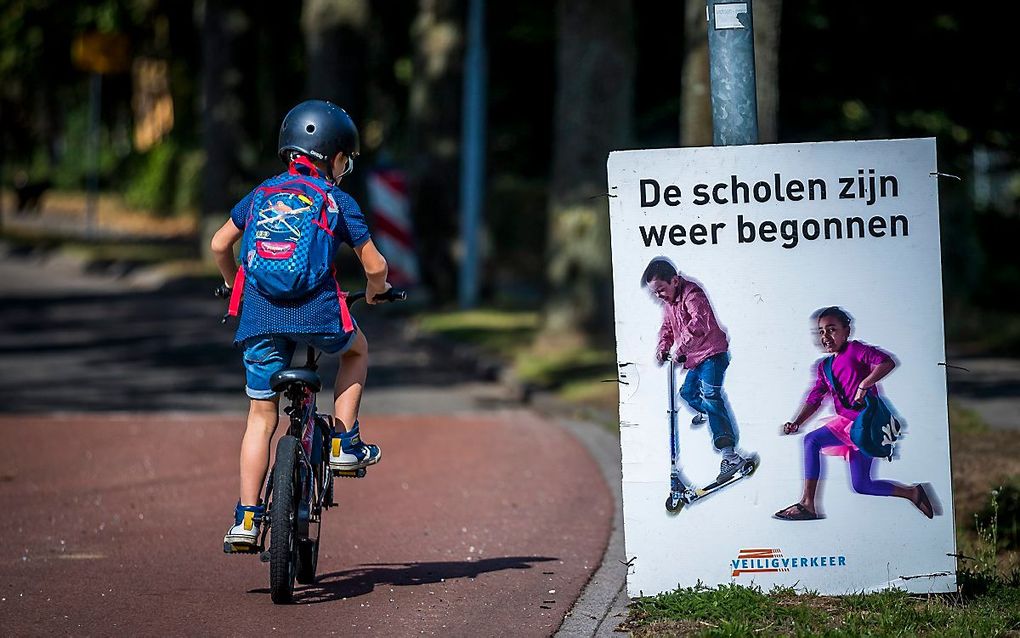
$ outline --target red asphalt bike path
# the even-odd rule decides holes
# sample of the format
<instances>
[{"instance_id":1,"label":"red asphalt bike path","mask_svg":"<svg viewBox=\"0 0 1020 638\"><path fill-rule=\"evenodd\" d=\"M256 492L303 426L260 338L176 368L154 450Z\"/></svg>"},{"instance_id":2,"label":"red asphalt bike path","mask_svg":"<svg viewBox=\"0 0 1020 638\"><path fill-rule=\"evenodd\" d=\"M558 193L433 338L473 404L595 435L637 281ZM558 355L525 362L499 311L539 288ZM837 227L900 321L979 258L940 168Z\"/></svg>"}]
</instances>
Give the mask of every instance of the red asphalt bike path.
<instances>
[{"instance_id":1,"label":"red asphalt bike path","mask_svg":"<svg viewBox=\"0 0 1020 638\"><path fill-rule=\"evenodd\" d=\"M296 605L272 605L268 592L268 566L253 556L223 555L221 537L231 522L237 491L237 460L244 415L122 414L0 416L0 591L0 634L23 636L189 635L244 636L271 634L414 636L552 635L603 558L614 506L601 472L582 445L561 427L523 409L444 416L364 416L365 439L381 445L384 459L362 479L337 479L338 506L324 513L317 585L296 586Z\"/></svg>"}]
</instances>

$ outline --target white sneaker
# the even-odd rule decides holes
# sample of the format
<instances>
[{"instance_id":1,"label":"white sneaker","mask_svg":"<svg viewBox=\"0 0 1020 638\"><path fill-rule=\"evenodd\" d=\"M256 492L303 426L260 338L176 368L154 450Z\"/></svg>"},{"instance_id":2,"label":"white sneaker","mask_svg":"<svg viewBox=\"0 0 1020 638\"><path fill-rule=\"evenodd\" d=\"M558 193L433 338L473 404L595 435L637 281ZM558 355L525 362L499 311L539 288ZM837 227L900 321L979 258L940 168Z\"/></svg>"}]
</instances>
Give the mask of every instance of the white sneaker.
<instances>
[{"instance_id":1,"label":"white sneaker","mask_svg":"<svg viewBox=\"0 0 1020 638\"><path fill-rule=\"evenodd\" d=\"M239 502L235 508L235 523L228 531L224 537L224 551L228 553L236 551L250 551L258 546L260 527L265 511L264 506L242 506Z\"/></svg>"},{"instance_id":2,"label":"white sneaker","mask_svg":"<svg viewBox=\"0 0 1020 638\"><path fill-rule=\"evenodd\" d=\"M331 469L345 471L357 470L376 463L381 459L381 449L376 445L364 443L360 438L359 424L356 420L354 425L350 431L335 434L331 441L329 463Z\"/></svg>"}]
</instances>

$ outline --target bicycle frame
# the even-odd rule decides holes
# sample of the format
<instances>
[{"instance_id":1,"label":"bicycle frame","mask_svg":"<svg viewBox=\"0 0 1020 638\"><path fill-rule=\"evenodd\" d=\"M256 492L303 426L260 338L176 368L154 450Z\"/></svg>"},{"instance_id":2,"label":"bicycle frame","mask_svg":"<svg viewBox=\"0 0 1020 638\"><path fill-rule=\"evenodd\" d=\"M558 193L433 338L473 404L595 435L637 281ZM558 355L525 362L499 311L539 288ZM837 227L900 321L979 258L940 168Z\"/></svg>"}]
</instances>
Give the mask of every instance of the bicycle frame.
<instances>
[{"instance_id":1,"label":"bicycle frame","mask_svg":"<svg viewBox=\"0 0 1020 638\"><path fill-rule=\"evenodd\" d=\"M321 510L337 504L332 501L333 476L327 466L325 443L330 440L330 424L317 414L316 392L306 384L294 383L285 389L282 394L290 403L283 411L289 418L289 425L285 436L292 436L300 441L299 463L300 483L296 528L298 541L309 541L311 524L321 525ZM314 372L317 368L314 347L308 346L306 363L302 367ZM271 502L275 463L267 478L265 490L265 503ZM265 547L265 538L269 532L270 522L268 516L261 532L261 546Z\"/></svg>"}]
</instances>

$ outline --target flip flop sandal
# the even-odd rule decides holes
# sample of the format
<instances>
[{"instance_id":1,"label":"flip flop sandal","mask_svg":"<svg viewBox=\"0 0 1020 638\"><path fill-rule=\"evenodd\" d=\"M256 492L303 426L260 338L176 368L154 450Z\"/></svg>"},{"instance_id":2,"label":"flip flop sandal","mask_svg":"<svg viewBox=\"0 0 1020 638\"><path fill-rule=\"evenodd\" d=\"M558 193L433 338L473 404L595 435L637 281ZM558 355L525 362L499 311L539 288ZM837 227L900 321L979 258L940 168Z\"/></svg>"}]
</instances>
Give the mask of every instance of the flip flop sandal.
<instances>
[{"instance_id":1,"label":"flip flop sandal","mask_svg":"<svg viewBox=\"0 0 1020 638\"><path fill-rule=\"evenodd\" d=\"M811 520L818 520L823 518L812 512L798 502L789 507L779 511L774 514L774 518L782 520L796 521ZM795 508L795 512L791 514L786 513L791 507Z\"/></svg>"},{"instance_id":2,"label":"flip flop sandal","mask_svg":"<svg viewBox=\"0 0 1020 638\"><path fill-rule=\"evenodd\" d=\"M934 515L934 509L923 485L919 485L919 496L918 503L915 504L917 507L927 518L932 519Z\"/></svg>"}]
</instances>

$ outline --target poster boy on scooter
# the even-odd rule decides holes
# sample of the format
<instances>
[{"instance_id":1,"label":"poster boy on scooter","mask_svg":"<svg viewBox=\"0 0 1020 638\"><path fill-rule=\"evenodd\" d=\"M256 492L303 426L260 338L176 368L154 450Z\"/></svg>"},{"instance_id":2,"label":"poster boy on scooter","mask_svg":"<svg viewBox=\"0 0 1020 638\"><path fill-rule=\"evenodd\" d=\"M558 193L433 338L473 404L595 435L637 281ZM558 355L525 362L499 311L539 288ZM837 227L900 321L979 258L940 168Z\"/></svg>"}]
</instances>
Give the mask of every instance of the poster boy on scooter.
<instances>
[{"instance_id":1,"label":"poster boy on scooter","mask_svg":"<svg viewBox=\"0 0 1020 638\"><path fill-rule=\"evenodd\" d=\"M679 394L696 413L691 425L701 425L707 420L715 448L722 453L718 483L730 479L748 460L736 451L739 436L723 390L725 373L730 361L728 337L719 324L707 296L700 286L682 277L672 262L664 257L657 257L648 264L642 276L642 283L663 306L663 320L659 332L656 353L657 362L662 365L670 356L688 370Z\"/></svg>"}]
</instances>

